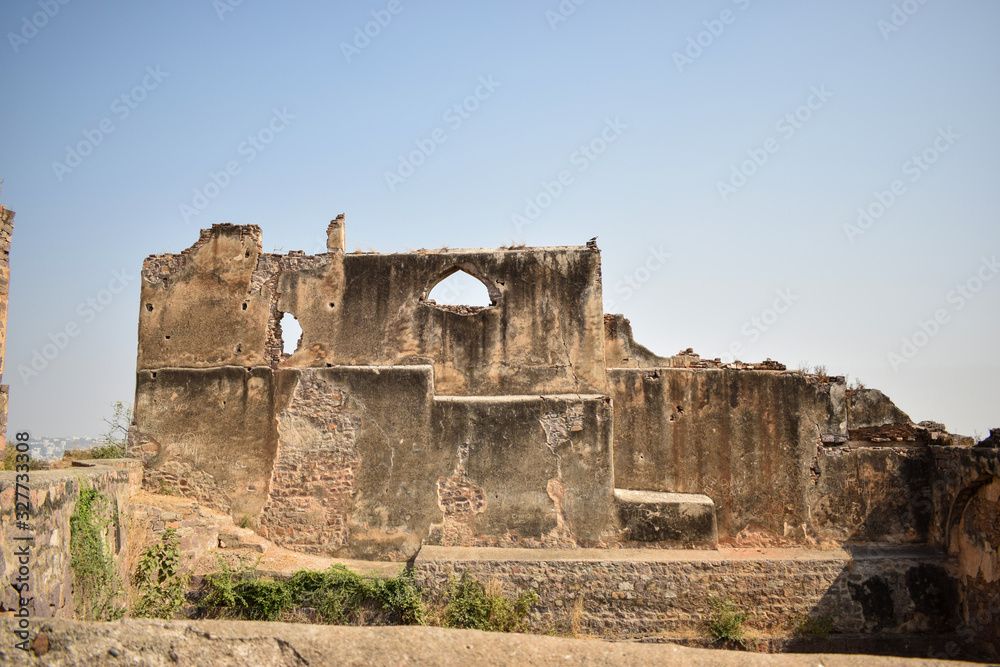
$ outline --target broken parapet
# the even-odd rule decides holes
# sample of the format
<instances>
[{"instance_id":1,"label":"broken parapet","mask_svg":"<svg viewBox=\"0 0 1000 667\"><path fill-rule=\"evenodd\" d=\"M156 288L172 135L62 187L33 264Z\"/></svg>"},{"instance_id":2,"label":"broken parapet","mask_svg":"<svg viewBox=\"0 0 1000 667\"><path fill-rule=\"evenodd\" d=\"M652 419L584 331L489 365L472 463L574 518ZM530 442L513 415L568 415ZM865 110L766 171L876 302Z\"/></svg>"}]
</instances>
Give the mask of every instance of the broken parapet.
<instances>
[{"instance_id":1,"label":"broken parapet","mask_svg":"<svg viewBox=\"0 0 1000 667\"><path fill-rule=\"evenodd\" d=\"M342 213L330 222L327 231L327 249L328 253L346 252L346 216Z\"/></svg>"},{"instance_id":2,"label":"broken parapet","mask_svg":"<svg viewBox=\"0 0 1000 667\"><path fill-rule=\"evenodd\" d=\"M986 438L985 438L976 445L978 447L984 447L1000 448L1000 428L990 429L990 435Z\"/></svg>"},{"instance_id":3,"label":"broken parapet","mask_svg":"<svg viewBox=\"0 0 1000 667\"><path fill-rule=\"evenodd\" d=\"M263 254L257 226L216 225L182 254L150 256L144 267L139 318L135 431L131 451L146 463L145 487L154 492L162 485L255 525L280 544L306 552L343 556L409 559L437 525L436 539L470 544L594 544L615 539L611 423L604 362L599 253L585 247L457 250L394 254L343 254L344 217L330 223L328 253ZM484 283L493 305L483 309L441 307L426 298L433 287L459 270ZM483 500L476 512L457 511L446 492L460 447L468 451L460 486ZM296 351L285 355L281 319L292 314L303 329ZM545 429L564 421L571 424L550 439Z\"/></svg>"}]
</instances>

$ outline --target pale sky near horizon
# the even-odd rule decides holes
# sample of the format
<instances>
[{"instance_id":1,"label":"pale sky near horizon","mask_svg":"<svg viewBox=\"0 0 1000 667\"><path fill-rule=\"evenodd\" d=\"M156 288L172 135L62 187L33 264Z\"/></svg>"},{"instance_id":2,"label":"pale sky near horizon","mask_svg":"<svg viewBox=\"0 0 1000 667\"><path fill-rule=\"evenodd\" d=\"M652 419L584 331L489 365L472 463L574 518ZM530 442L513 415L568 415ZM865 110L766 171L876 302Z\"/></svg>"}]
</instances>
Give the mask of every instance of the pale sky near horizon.
<instances>
[{"instance_id":1,"label":"pale sky near horizon","mask_svg":"<svg viewBox=\"0 0 1000 667\"><path fill-rule=\"evenodd\" d=\"M339 3L208 0L177 2L9 0L0 7L1 203L15 211L5 383L10 385L9 429L41 436L97 436L114 400L133 400L140 267L146 255L185 250L212 223L260 224L266 249L322 251L328 220L345 211L348 246L403 253L407 248L581 245L595 235L602 252L606 310L629 317L638 341L663 356L691 346L704 357L774 358L792 367L821 365L881 389L915 420L935 420L969 436L1000 425L998 402L1000 303L1000 165L1000 3L994 0L794 2L743 0L677 3L552 0L495 2L384 0Z\"/></svg>"}]
</instances>

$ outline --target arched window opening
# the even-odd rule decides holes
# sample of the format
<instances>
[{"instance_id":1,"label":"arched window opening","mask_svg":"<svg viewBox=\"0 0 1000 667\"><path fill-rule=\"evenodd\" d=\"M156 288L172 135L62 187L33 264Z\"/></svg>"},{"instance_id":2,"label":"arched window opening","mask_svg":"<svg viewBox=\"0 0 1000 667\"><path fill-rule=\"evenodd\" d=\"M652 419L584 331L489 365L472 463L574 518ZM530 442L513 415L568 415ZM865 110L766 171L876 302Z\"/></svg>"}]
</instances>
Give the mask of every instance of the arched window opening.
<instances>
[{"instance_id":1,"label":"arched window opening","mask_svg":"<svg viewBox=\"0 0 1000 667\"><path fill-rule=\"evenodd\" d=\"M449 310L457 309L464 314L470 314L488 308L494 304L486 285L481 281L462 269L456 269L455 271L437 283L427 296L426 301Z\"/></svg>"}]
</instances>

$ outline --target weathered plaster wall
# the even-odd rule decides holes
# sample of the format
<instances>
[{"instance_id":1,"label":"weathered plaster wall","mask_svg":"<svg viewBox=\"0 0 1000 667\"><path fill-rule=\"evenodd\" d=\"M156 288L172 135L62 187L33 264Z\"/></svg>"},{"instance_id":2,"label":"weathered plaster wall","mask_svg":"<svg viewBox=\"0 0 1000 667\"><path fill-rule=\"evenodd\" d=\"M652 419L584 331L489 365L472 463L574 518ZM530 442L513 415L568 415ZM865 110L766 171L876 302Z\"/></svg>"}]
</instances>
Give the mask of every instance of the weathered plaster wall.
<instances>
[{"instance_id":1,"label":"weathered plaster wall","mask_svg":"<svg viewBox=\"0 0 1000 667\"><path fill-rule=\"evenodd\" d=\"M218 368L162 368L158 370L140 370L137 374L134 429L128 454L143 461L145 468L144 487L155 492L164 486L219 510L229 512L238 520L245 515L256 517L264 505L275 447L274 392L272 371L266 367L225 366Z\"/></svg>"},{"instance_id":2,"label":"weathered plaster wall","mask_svg":"<svg viewBox=\"0 0 1000 667\"><path fill-rule=\"evenodd\" d=\"M928 447L920 445L874 446L870 442L849 441L840 446L817 446L817 456L811 471L811 483L807 488L810 534L818 539L844 543L922 544L928 541L933 502L931 496L932 465Z\"/></svg>"},{"instance_id":3,"label":"weathered plaster wall","mask_svg":"<svg viewBox=\"0 0 1000 667\"><path fill-rule=\"evenodd\" d=\"M144 262L139 329L138 369L275 365L293 366L433 364L438 394L475 395L562 393L602 393L606 390L599 251L588 248L543 248L485 251L439 251L391 255L334 253L311 256L293 252L283 256L261 254L260 229L255 226L218 225L203 231L198 243L179 255L152 256ZM437 306L425 299L433 286L458 268L484 281L496 305L468 315ZM293 313L303 330L301 347L290 359L282 360L276 323L282 313Z\"/></svg>"},{"instance_id":4,"label":"weathered plaster wall","mask_svg":"<svg viewBox=\"0 0 1000 667\"><path fill-rule=\"evenodd\" d=\"M490 399L467 397L440 397L435 401L432 441L445 447L450 454L449 469L438 480L438 499L444 522L434 527L427 542L434 544L548 546L580 546L615 540L613 505L612 415L608 399L602 396L519 396Z\"/></svg>"},{"instance_id":5,"label":"weathered plaster wall","mask_svg":"<svg viewBox=\"0 0 1000 667\"><path fill-rule=\"evenodd\" d=\"M468 544L530 543L571 546L613 536L610 409L604 397L570 396L520 397L433 397L432 367L336 367L319 369L289 369L278 371L278 446L266 504L258 526L262 534L295 550L347 557L409 559L423 543Z\"/></svg>"},{"instance_id":6,"label":"weathered plaster wall","mask_svg":"<svg viewBox=\"0 0 1000 667\"><path fill-rule=\"evenodd\" d=\"M278 543L304 551L346 556L404 559L415 554L423 540L501 543L533 540L541 544L596 543L613 535L611 417L606 391L599 251L590 247L421 252L395 255L343 254L344 220L340 217L329 225L329 253L309 257L298 251L280 256L261 253L261 231L255 226L216 225L180 255L152 256L144 264L140 311L135 424L130 452L145 462L145 486L154 492L163 486L252 523ZM482 280L494 303L483 309L442 307L426 298L435 284L458 269ZM293 313L304 331L295 354L283 355L280 318ZM510 476L509 466L524 468L524 477Z\"/></svg>"},{"instance_id":7,"label":"weathered plaster wall","mask_svg":"<svg viewBox=\"0 0 1000 667\"><path fill-rule=\"evenodd\" d=\"M267 366L266 343L267 325L274 296L274 286L268 282L271 273L257 271L261 258L261 231L256 225L237 226L226 224L203 230L198 242L178 255L151 256L143 263L139 318L138 371L165 368L199 368L223 366Z\"/></svg>"},{"instance_id":8,"label":"weathered plaster wall","mask_svg":"<svg viewBox=\"0 0 1000 667\"><path fill-rule=\"evenodd\" d=\"M107 460L102 465L53 471L31 471L30 476L30 506L28 524L33 538L25 566L29 572L29 590L25 596L31 598L28 608L32 616L74 618L73 586L70 565L70 522L82 485L97 489L111 499L118 522L112 521L108 528L108 538L119 575L124 582L130 567L127 559L130 523L126 509L128 498L138 490L142 473L138 462L126 460ZM18 609L18 595L11 585L17 582L22 565L16 553L24 542L15 538L27 536L28 532L17 527L15 519L16 473L0 471L0 611L14 611Z\"/></svg>"},{"instance_id":9,"label":"weathered plaster wall","mask_svg":"<svg viewBox=\"0 0 1000 667\"><path fill-rule=\"evenodd\" d=\"M303 329L302 349L285 364L291 366L422 363L434 364L436 394L487 395L582 392L592 393L605 391L599 252L584 248L533 249L484 251L450 251L389 255L367 254L342 256L342 276L331 276L337 264L336 260L327 271L282 274L280 308L295 315ZM496 305L466 316L432 305L425 300L432 287L457 267L483 280Z\"/></svg>"},{"instance_id":10,"label":"weathered plaster wall","mask_svg":"<svg viewBox=\"0 0 1000 667\"><path fill-rule=\"evenodd\" d=\"M706 494L717 504L719 539L731 539L747 527L761 527L785 537L804 538L809 515L807 496L817 448L824 434L846 434L843 382L822 382L798 373L720 369L613 369L607 370L614 407L615 437L615 481L617 488Z\"/></svg>"},{"instance_id":11,"label":"weathered plaster wall","mask_svg":"<svg viewBox=\"0 0 1000 667\"><path fill-rule=\"evenodd\" d=\"M436 479L448 471L450 451L430 437L433 383L430 366L390 367L291 368L277 372L278 388L276 404L278 437L276 457L268 487L269 496L259 523L261 533L280 544L303 551L355 557L406 559L415 553L433 521L441 520L436 501Z\"/></svg>"},{"instance_id":12,"label":"weathered plaster wall","mask_svg":"<svg viewBox=\"0 0 1000 667\"><path fill-rule=\"evenodd\" d=\"M876 389L847 390L846 396L848 411L848 429L852 430L862 428L883 426L889 424L906 424L911 423L909 416L901 410L882 392Z\"/></svg>"}]
</instances>

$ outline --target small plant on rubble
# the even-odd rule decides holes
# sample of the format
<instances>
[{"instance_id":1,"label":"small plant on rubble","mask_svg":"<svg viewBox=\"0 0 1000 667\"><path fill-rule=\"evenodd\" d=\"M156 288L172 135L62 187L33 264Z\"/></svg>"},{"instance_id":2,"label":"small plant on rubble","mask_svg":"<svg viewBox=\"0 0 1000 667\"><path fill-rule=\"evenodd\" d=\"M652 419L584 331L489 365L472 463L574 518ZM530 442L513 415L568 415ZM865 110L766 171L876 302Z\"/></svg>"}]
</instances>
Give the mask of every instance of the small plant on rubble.
<instances>
[{"instance_id":1,"label":"small plant on rubble","mask_svg":"<svg viewBox=\"0 0 1000 667\"><path fill-rule=\"evenodd\" d=\"M174 617L184 604L186 597L186 590L191 574L181 571L179 540L176 529L168 528L164 533L160 542L149 545L143 551L133 578L138 597L133 609L133 616L140 617L169 619Z\"/></svg>"},{"instance_id":2,"label":"small plant on rubble","mask_svg":"<svg viewBox=\"0 0 1000 667\"><path fill-rule=\"evenodd\" d=\"M748 650L754 647L754 641L745 637L745 630L743 626L749 616L748 612L738 611L732 600L727 597L723 599L717 598L710 598L711 611L707 623L708 632L716 641Z\"/></svg>"}]
</instances>

